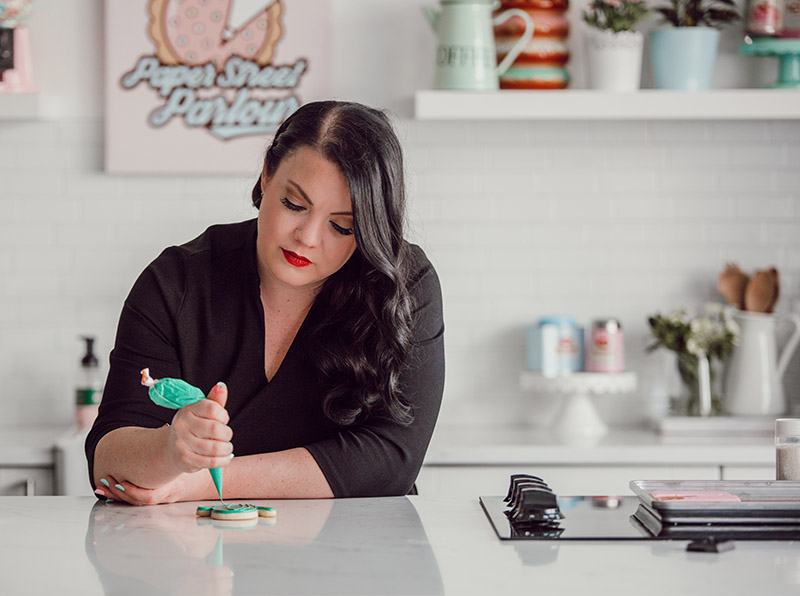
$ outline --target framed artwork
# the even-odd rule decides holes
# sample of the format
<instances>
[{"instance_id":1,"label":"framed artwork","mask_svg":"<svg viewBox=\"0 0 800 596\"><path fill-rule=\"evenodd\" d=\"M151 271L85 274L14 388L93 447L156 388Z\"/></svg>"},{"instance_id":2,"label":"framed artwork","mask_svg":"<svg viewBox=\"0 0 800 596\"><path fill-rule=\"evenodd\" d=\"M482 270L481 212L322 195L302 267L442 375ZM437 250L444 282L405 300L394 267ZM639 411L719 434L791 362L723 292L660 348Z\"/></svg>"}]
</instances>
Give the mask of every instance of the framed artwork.
<instances>
[{"instance_id":1,"label":"framed artwork","mask_svg":"<svg viewBox=\"0 0 800 596\"><path fill-rule=\"evenodd\" d=\"M106 95L106 171L113 173L153 173L252 174L258 171L267 143L283 121L304 103L329 97L331 63L330 0L105 0Z\"/></svg>"}]
</instances>

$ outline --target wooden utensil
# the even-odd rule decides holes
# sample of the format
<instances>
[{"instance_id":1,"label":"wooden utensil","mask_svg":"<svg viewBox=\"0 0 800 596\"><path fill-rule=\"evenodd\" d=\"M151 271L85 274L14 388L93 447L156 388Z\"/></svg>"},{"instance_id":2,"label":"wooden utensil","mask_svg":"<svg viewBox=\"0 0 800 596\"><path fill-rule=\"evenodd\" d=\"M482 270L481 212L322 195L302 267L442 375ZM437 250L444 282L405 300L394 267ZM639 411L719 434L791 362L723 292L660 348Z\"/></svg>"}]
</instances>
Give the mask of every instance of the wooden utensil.
<instances>
[{"instance_id":1,"label":"wooden utensil","mask_svg":"<svg viewBox=\"0 0 800 596\"><path fill-rule=\"evenodd\" d=\"M777 269L774 267L768 270L773 280L774 290L774 298L767 311L769 313L773 313L778 300L780 296L780 288L779 275Z\"/></svg>"},{"instance_id":2,"label":"wooden utensil","mask_svg":"<svg viewBox=\"0 0 800 596\"><path fill-rule=\"evenodd\" d=\"M728 263L725 269L720 275L717 282L717 287L719 291L728 302L740 310L745 308L744 305L745 289L750 281L749 276L742 271L736 263Z\"/></svg>"},{"instance_id":3,"label":"wooden utensil","mask_svg":"<svg viewBox=\"0 0 800 596\"><path fill-rule=\"evenodd\" d=\"M745 310L755 312L766 313L770 307L774 306L776 299L776 290L774 277L769 270L757 270L745 288L744 305Z\"/></svg>"}]
</instances>

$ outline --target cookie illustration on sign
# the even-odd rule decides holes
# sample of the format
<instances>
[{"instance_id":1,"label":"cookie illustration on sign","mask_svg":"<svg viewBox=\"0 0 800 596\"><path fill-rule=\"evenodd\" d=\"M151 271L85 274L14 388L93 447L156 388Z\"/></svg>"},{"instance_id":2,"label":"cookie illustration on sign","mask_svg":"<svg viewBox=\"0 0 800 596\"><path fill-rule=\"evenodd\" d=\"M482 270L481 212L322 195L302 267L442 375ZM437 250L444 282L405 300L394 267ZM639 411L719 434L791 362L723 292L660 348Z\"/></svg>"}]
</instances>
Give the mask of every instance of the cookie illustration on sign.
<instances>
[{"instance_id":1,"label":"cookie illustration on sign","mask_svg":"<svg viewBox=\"0 0 800 596\"><path fill-rule=\"evenodd\" d=\"M162 64L194 66L212 63L220 72L230 56L237 56L263 66L271 62L275 47L282 34L281 18L283 7L281 0L151 0L150 5L151 24L149 33L156 45L156 55Z\"/></svg>"}]
</instances>

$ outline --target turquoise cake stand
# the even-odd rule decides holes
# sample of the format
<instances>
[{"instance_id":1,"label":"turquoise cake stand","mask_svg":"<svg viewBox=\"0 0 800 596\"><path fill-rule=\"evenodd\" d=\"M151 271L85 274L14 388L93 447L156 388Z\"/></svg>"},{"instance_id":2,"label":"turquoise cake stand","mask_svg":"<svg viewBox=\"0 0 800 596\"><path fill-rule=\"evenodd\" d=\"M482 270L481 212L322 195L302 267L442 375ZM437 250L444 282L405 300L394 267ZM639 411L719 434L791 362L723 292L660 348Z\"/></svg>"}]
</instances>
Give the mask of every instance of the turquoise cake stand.
<instances>
[{"instance_id":1,"label":"turquoise cake stand","mask_svg":"<svg viewBox=\"0 0 800 596\"><path fill-rule=\"evenodd\" d=\"M764 37L751 38L748 35L740 45L740 53L745 55L764 56L779 56L779 77L777 82L768 85L768 87L794 89L800 88L800 39L787 39Z\"/></svg>"}]
</instances>

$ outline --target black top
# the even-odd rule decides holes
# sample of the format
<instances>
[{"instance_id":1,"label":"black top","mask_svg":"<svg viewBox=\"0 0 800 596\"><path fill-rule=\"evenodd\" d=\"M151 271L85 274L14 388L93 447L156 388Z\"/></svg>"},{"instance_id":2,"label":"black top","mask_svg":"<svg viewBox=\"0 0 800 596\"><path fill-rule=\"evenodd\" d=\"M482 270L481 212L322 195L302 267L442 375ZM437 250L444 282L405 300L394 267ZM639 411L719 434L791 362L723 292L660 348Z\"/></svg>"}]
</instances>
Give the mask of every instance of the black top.
<instances>
[{"instance_id":1,"label":"black top","mask_svg":"<svg viewBox=\"0 0 800 596\"><path fill-rule=\"evenodd\" d=\"M235 455L242 456L305 447L316 460L336 497L406 495L415 481L432 434L440 406L444 380L443 322L440 285L435 271L419 246L409 245L412 266L409 287L414 303L413 346L401 383L404 399L413 407L414 421L407 428L375 415L352 427L338 426L324 416L321 405L324 392L307 353L308 335L314 318L326 316L319 304L314 303L274 377L268 381L264 371L264 315L260 297L256 255L257 220L214 226L189 243L167 249L142 272L124 303L98 417L85 442L91 480L96 445L107 432L126 426L156 428L170 422L175 412L152 403L140 381L140 370L148 366L153 378L180 378L208 393L217 381L224 381L230 390L227 403Z\"/></svg>"}]
</instances>

